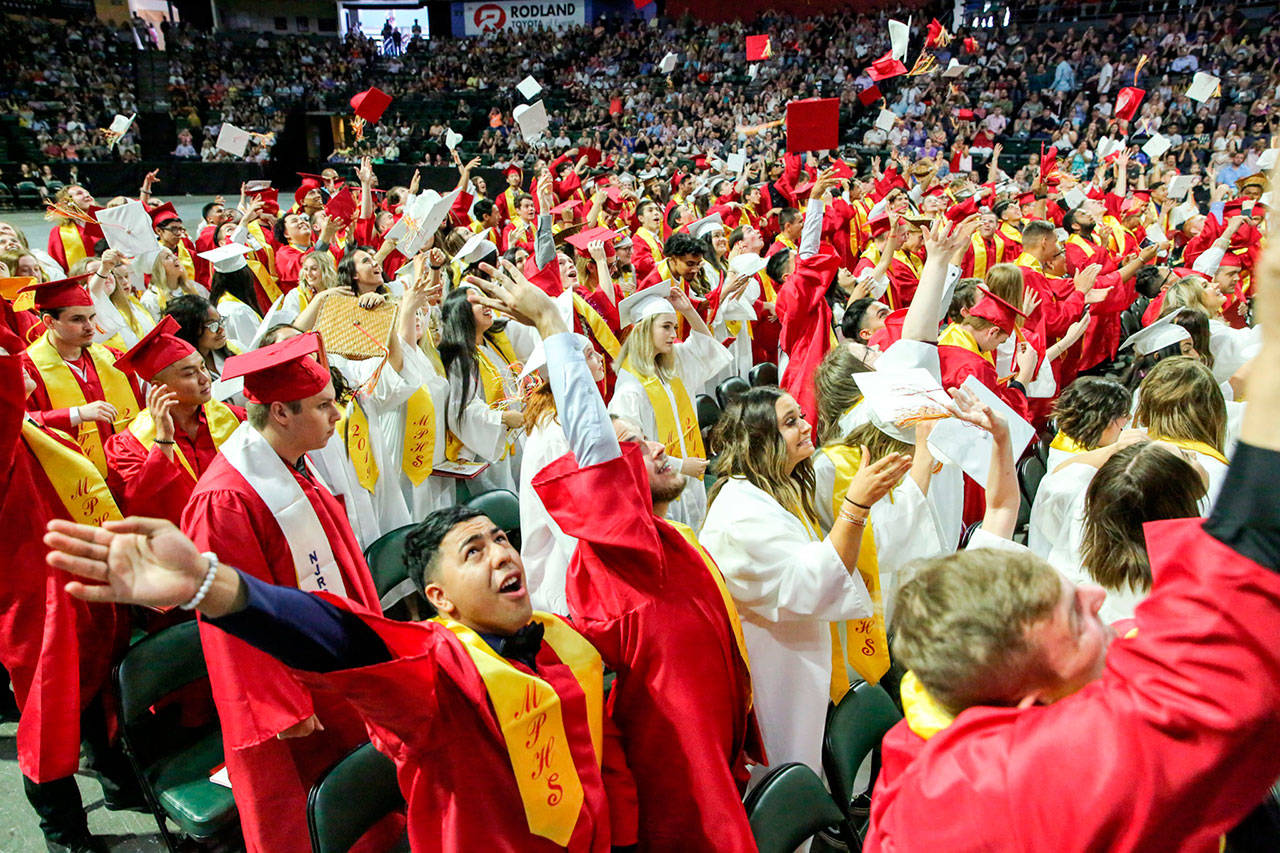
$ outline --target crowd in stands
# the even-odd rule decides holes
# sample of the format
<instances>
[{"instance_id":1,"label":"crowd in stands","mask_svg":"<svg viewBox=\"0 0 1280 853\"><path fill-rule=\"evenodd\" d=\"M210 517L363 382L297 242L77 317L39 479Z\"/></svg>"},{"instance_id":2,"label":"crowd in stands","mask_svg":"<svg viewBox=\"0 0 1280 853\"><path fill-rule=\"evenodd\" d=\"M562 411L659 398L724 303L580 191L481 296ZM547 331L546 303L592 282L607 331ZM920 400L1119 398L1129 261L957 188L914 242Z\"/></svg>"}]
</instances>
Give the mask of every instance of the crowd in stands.
<instances>
[{"instance_id":1,"label":"crowd in stands","mask_svg":"<svg viewBox=\"0 0 1280 853\"><path fill-rule=\"evenodd\" d=\"M161 196L163 164L134 193L103 199L75 181L51 192L47 244L0 220L0 461L6 468L0 654L20 709L17 764L51 850L98 851L76 779L82 740L109 809L137 807L144 787L118 747L110 675L133 633L160 634L196 612L215 716L193 688L148 710L174 727L217 720L240 833L249 851L308 851L307 792L335 761L367 741L394 762L406 807L369 829L370 850L407 835L413 850L755 850L763 826L747 814L790 764L867 849L1275 850L1280 744L1280 503L1280 371L1280 247L1274 240L1276 33L1231 9L1045 37L1017 26L910 39L909 63L934 70L881 79L882 101L860 97L892 41L882 16L766 17L750 25L602 24L549 39L418 40L389 57L372 42L165 32L176 140L194 158L228 121L270 138L294 108L344 110L356 86L391 92L390 109L358 107L365 138L316 175L296 160L297 186L231 185L192 222ZM20 71L13 93L27 127L62 150L110 121L137 93L85 88L114 45L121 82L129 33L85 24L72 51L44 23L6 20L6 36L31 38L48 71ZM829 735L849 706L880 701L885 722L868 826L838 783ZM385 184L388 148L412 145L458 170L451 192ZM514 84L531 74L546 91L553 123L530 145L513 130ZM447 89L457 113L425 126L410 118L415 99ZM773 58L747 65L745 37L769 32ZM1187 95L1197 69L1220 79L1221 91ZM1145 97L1122 111L1116 95L1136 81ZM450 128L469 144L431 152ZM503 185L475 174L488 157Z\"/></svg>"}]
</instances>

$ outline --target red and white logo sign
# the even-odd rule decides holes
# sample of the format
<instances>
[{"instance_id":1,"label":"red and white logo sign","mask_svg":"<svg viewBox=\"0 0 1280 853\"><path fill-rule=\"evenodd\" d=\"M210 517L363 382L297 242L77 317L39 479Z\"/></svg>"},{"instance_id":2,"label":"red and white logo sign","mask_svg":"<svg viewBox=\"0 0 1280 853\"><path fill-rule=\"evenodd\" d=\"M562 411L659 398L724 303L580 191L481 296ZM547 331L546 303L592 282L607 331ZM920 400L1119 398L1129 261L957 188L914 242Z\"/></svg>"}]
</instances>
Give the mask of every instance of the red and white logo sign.
<instances>
[{"instance_id":1,"label":"red and white logo sign","mask_svg":"<svg viewBox=\"0 0 1280 853\"><path fill-rule=\"evenodd\" d=\"M464 2L462 11L463 35L474 36L514 30L555 29L585 25L585 0L565 0L561 2L519 2L515 0L490 0L490 2Z\"/></svg>"}]
</instances>

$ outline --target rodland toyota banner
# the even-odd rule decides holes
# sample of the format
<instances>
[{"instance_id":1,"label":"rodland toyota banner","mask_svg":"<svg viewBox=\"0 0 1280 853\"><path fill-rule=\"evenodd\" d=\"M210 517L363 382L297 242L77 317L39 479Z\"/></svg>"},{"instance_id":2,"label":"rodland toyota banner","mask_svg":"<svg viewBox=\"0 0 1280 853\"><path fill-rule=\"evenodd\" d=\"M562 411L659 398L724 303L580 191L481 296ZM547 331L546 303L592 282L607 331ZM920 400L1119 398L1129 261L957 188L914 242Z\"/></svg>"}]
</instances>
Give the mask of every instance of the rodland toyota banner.
<instances>
[{"instance_id":1,"label":"rodland toyota banner","mask_svg":"<svg viewBox=\"0 0 1280 853\"><path fill-rule=\"evenodd\" d=\"M568 0L564 2L513 2L509 0L497 0L497 2L462 2L463 34L467 36L476 36L501 31L578 26L585 24L585 0Z\"/></svg>"}]
</instances>

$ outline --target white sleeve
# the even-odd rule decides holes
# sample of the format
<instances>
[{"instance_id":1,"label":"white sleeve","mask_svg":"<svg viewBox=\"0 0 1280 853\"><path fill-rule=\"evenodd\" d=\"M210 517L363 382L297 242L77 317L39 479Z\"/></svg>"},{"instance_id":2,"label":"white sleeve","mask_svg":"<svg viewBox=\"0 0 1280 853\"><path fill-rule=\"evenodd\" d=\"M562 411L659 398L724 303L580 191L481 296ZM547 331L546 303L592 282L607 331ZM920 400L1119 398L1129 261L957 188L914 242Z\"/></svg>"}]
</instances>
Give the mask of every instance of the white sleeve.
<instances>
[{"instance_id":1,"label":"white sleeve","mask_svg":"<svg viewBox=\"0 0 1280 853\"><path fill-rule=\"evenodd\" d=\"M948 266L938 313L938 323L940 324L944 322L950 309L956 287L961 277L962 270L960 266L948 263Z\"/></svg>"},{"instance_id":2,"label":"white sleeve","mask_svg":"<svg viewBox=\"0 0 1280 853\"><path fill-rule=\"evenodd\" d=\"M824 211L824 201L813 199L809 199L806 209L802 229L801 239L798 248L799 259L804 259L817 254L819 249Z\"/></svg>"},{"instance_id":3,"label":"white sleeve","mask_svg":"<svg viewBox=\"0 0 1280 853\"><path fill-rule=\"evenodd\" d=\"M695 394L713 377L732 365L732 354L721 344L710 336L692 332L685 341L676 343L674 349L676 372L691 394Z\"/></svg>"},{"instance_id":4,"label":"white sleeve","mask_svg":"<svg viewBox=\"0 0 1280 853\"><path fill-rule=\"evenodd\" d=\"M825 452L820 451L813 456L813 471L815 479L814 501L817 519L823 531L829 531L834 523L833 506L833 496L835 485L835 468Z\"/></svg>"},{"instance_id":5,"label":"white sleeve","mask_svg":"<svg viewBox=\"0 0 1280 853\"><path fill-rule=\"evenodd\" d=\"M1225 256L1225 249L1213 244L1198 256L1193 264L1194 271L1210 276L1215 274Z\"/></svg>"},{"instance_id":6,"label":"white sleeve","mask_svg":"<svg viewBox=\"0 0 1280 853\"><path fill-rule=\"evenodd\" d=\"M598 464L620 456L621 451L611 421L597 387L590 374L576 336L571 333L562 333L544 339L548 373L560 421L571 448L580 467Z\"/></svg>"},{"instance_id":7,"label":"white sleeve","mask_svg":"<svg viewBox=\"0 0 1280 853\"><path fill-rule=\"evenodd\" d=\"M1008 551L1025 554L1032 553L1028 547L1008 539L998 536L980 527L973 532L965 550L972 550L985 548Z\"/></svg>"},{"instance_id":8,"label":"white sleeve","mask_svg":"<svg viewBox=\"0 0 1280 853\"><path fill-rule=\"evenodd\" d=\"M535 348L538 337L536 330L529 326L513 321L508 321L505 330L517 359L523 362L528 358Z\"/></svg>"},{"instance_id":9,"label":"white sleeve","mask_svg":"<svg viewBox=\"0 0 1280 853\"><path fill-rule=\"evenodd\" d=\"M698 538L723 572L726 586L737 604L760 618L773 622L796 621L839 621L870 617L874 608L860 574L848 571L829 539L812 542L800 521L758 490L735 482L727 483L711 507Z\"/></svg>"}]
</instances>

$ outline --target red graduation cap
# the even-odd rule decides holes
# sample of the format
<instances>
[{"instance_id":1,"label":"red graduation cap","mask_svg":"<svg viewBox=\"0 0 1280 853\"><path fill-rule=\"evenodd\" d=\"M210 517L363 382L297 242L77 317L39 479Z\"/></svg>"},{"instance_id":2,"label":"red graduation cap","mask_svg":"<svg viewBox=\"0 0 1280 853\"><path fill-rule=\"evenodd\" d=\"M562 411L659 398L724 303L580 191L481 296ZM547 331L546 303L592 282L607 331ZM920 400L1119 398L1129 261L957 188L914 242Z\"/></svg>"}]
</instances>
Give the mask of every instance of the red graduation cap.
<instances>
[{"instance_id":1,"label":"red graduation cap","mask_svg":"<svg viewBox=\"0 0 1280 853\"><path fill-rule=\"evenodd\" d=\"M1056 184L1061 177L1057 167L1057 157L1058 151L1056 146L1052 146L1046 151L1042 150L1039 162L1039 182L1046 185Z\"/></svg>"},{"instance_id":2,"label":"red graduation cap","mask_svg":"<svg viewBox=\"0 0 1280 853\"><path fill-rule=\"evenodd\" d=\"M1144 89L1133 87L1123 87L1118 93L1115 108L1115 116L1118 120L1131 121L1136 113L1139 106L1146 93Z\"/></svg>"},{"instance_id":3,"label":"red graduation cap","mask_svg":"<svg viewBox=\"0 0 1280 853\"><path fill-rule=\"evenodd\" d=\"M864 106L870 106L884 97L876 84L865 89L860 91L857 96L860 103Z\"/></svg>"},{"instance_id":4,"label":"red graduation cap","mask_svg":"<svg viewBox=\"0 0 1280 853\"><path fill-rule=\"evenodd\" d=\"M836 159L832 164L834 178L843 179L852 179L854 175L853 171L849 165L841 159Z\"/></svg>"},{"instance_id":5,"label":"red graduation cap","mask_svg":"<svg viewBox=\"0 0 1280 853\"><path fill-rule=\"evenodd\" d=\"M947 219L953 222L960 222L972 215L978 212L979 208L978 196L975 194L960 202L949 207L946 211L946 215Z\"/></svg>"},{"instance_id":6,"label":"red graduation cap","mask_svg":"<svg viewBox=\"0 0 1280 853\"><path fill-rule=\"evenodd\" d=\"M357 209L357 204L351 193L344 188L334 193L324 208L326 213L331 220L346 222L353 222Z\"/></svg>"},{"instance_id":7,"label":"red graduation cap","mask_svg":"<svg viewBox=\"0 0 1280 853\"><path fill-rule=\"evenodd\" d=\"M786 152L791 153L837 148L839 143L839 98L807 99L789 102L786 109Z\"/></svg>"},{"instance_id":8,"label":"red graduation cap","mask_svg":"<svg viewBox=\"0 0 1280 853\"><path fill-rule=\"evenodd\" d=\"M964 108L957 110L956 115L959 120L966 121L971 121L974 117L974 113L971 109Z\"/></svg>"},{"instance_id":9,"label":"red graduation cap","mask_svg":"<svg viewBox=\"0 0 1280 853\"><path fill-rule=\"evenodd\" d=\"M1230 252L1226 252L1219 264L1220 267L1232 267L1243 268L1245 264L1244 256Z\"/></svg>"},{"instance_id":10,"label":"red graduation cap","mask_svg":"<svg viewBox=\"0 0 1280 853\"><path fill-rule=\"evenodd\" d=\"M248 195L261 200L263 204L262 211L265 213L275 214L279 212L278 193L278 189L271 187L250 192Z\"/></svg>"},{"instance_id":11,"label":"red graduation cap","mask_svg":"<svg viewBox=\"0 0 1280 853\"><path fill-rule=\"evenodd\" d=\"M1138 190L1133 192L1131 198L1127 200L1123 208L1125 213L1134 213L1142 211L1146 207L1150 200L1150 192L1143 190Z\"/></svg>"},{"instance_id":12,"label":"red graduation cap","mask_svg":"<svg viewBox=\"0 0 1280 853\"><path fill-rule=\"evenodd\" d=\"M321 185L317 180L307 177L302 182L294 194L295 203L301 207L306 196L313 190L318 190L322 189Z\"/></svg>"},{"instance_id":13,"label":"red graduation cap","mask_svg":"<svg viewBox=\"0 0 1280 853\"><path fill-rule=\"evenodd\" d=\"M598 240L602 241L606 257L612 257L615 253L614 242L618 235L615 230L605 227L597 227L581 231L568 237L566 241L575 248L577 254L585 259L590 257L588 247L591 242Z\"/></svg>"},{"instance_id":14,"label":"red graduation cap","mask_svg":"<svg viewBox=\"0 0 1280 853\"><path fill-rule=\"evenodd\" d=\"M881 209L876 215L868 220L867 224L871 237L876 237L888 232L891 226L890 220L886 209Z\"/></svg>"},{"instance_id":15,"label":"red graduation cap","mask_svg":"<svg viewBox=\"0 0 1280 853\"><path fill-rule=\"evenodd\" d=\"M965 52L970 53L977 53L979 50L979 46L976 39L972 37L966 37L963 43Z\"/></svg>"},{"instance_id":16,"label":"red graduation cap","mask_svg":"<svg viewBox=\"0 0 1280 853\"><path fill-rule=\"evenodd\" d=\"M511 175L513 173L522 178L523 174L521 167L513 163L512 163L503 170L504 177Z\"/></svg>"},{"instance_id":17,"label":"red graduation cap","mask_svg":"<svg viewBox=\"0 0 1280 853\"><path fill-rule=\"evenodd\" d=\"M167 202L149 211L153 226L157 231L166 223L173 220L181 220L181 216L171 202Z\"/></svg>"},{"instance_id":18,"label":"red graduation cap","mask_svg":"<svg viewBox=\"0 0 1280 853\"><path fill-rule=\"evenodd\" d=\"M1037 201L1036 196L1034 192L1028 192L1021 194L1018 198L1019 204L1023 206L1033 204Z\"/></svg>"},{"instance_id":19,"label":"red graduation cap","mask_svg":"<svg viewBox=\"0 0 1280 853\"><path fill-rule=\"evenodd\" d=\"M45 310L69 307L92 306L93 301L84 283L92 274L83 274L72 277L48 282L32 284L22 288L19 293L34 292L34 302L36 310Z\"/></svg>"},{"instance_id":20,"label":"red graduation cap","mask_svg":"<svg viewBox=\"0 0 1280 853\"><path fill-rule=\"evenodd\" d=\"M392 101L391 96L374 87L352 97L350 104L356 115L370 123L376 123L383 114Z\"/></svg>"},{"instance_id":21,"label":"red graduation cap","mask_svg":"<svg viewBox=\"0 0 1280 853\"><path fill-rule=\"evenodd\" d=\"M586 156L588 165L593 166L597 166L600 162L603 156L602 151L596 147L583 147L579 148L579 157Z\"/></svg>"},{"instance_id":22,"label":"red graduation cap","mask_svg":"<svg viewBox=\"0 0 1280 853\"><path fill-rule=\"evenodd\" d=\"M881 81L908 73L907 68L902 62L894 58L891 51L873 62L867 70L867 74L877 83Z\"/></svg>"},{"instance_id":23,"label":"red graduation cap","mask_svg":"<svg viewBox=\"0 0 1280 853\"><path fill-rule=\"evenodd\" d=\"M551 213L557 215L572 211L578 204L577 199L570 199L552 208Z\"/></svg>"},{"instance_id":24,"label":"red graduation cap","mask_svg":"<svg viewBox=\"0 0 1280 853\"><path fill-rule=\"evenodd\" d=\"M244 394L250 402L265 404L298 400L318 394L331 380L328 367L320 362L324 357L323 347L318 333L313 332L293 337L269 346L232 357L225 362L221 379L244 377Z\"/></svg>"},{"instance_id":25,"label":"red graduation cap","mask_svg":"<svg viewBox=\"0 0 1280 853\"><path fill-rule=\"evenodd\" d=\"M122 371L135 373L145 380L151 381L159 372L196 351L189 343L176 336L180 329L179 325L173 317L166 315L161 321L144 335L135 345L116 360L115 366Z\"/></svg>"},{"instance_id":26,"label":"red graduation cap","mask_svg":"<svg viewBox=\"0 0 1280 853\"><path fill-rule=\"evenodd\" d=\"M933 18L927 27L925 49L932 49L943 47L949 39L947 32L937 19Z\"/></svg>"},{"instance_id":27,"label":"red graduation cap","mask_svg":"<svg viewBox=\"0 0 1280 853\"><path fill-rule=\"evenodd\" d=\"M1016 325L1017 316L1026 319L1025 314L984 287L979 285L977 289L982 294L977 303L968 311L969 315L990 321L1003 331L1007 333L1012 333Z\"/></svg>"},{"instance_id":28,"label":"red graduation cap","mask_svg":"<svg viewBox=\"0 0 1280 853\"><path fill-rule=\"evenodd\" d=\"M771 43L771 37L766 34L762 35L751 35L746 37L746 59L749 61L757 61L770 59L773 54Z\"/></svg>"}]
</instances>

